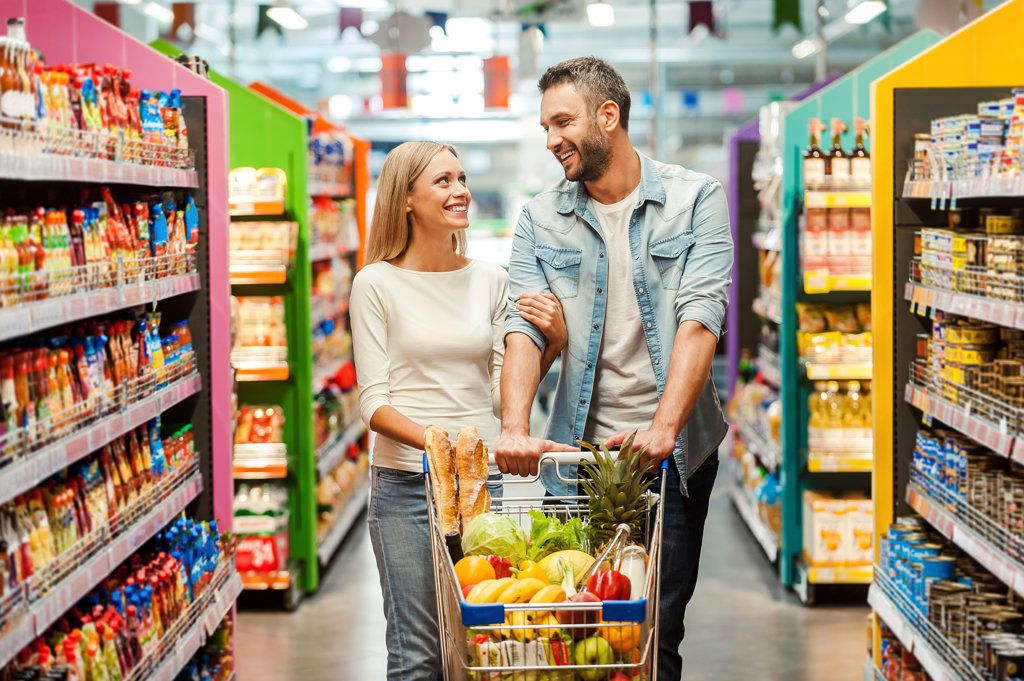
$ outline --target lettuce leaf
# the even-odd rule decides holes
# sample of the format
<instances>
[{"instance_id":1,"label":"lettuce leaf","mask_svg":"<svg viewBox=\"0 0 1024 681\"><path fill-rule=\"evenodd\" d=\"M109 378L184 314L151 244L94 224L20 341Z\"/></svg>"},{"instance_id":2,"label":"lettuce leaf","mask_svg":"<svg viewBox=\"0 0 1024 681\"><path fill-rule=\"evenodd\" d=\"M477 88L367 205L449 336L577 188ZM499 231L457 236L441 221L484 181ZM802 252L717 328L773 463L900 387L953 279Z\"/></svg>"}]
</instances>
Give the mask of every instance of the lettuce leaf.
<instances>
[{"instance_id":1,"label":"lettuce leaf","mask_svg":"<svg viewBox=\"0 0 1024 681\"><path fill-rule=\"evenodd\" d=\"M577 517L563 523L557 516L551 516L532 509L529 513L532 520L527 556L529 560L538 561L546 556L559 551L570 550L587 551L587 541L583 521Z\"/></svg>"}]
</instances>

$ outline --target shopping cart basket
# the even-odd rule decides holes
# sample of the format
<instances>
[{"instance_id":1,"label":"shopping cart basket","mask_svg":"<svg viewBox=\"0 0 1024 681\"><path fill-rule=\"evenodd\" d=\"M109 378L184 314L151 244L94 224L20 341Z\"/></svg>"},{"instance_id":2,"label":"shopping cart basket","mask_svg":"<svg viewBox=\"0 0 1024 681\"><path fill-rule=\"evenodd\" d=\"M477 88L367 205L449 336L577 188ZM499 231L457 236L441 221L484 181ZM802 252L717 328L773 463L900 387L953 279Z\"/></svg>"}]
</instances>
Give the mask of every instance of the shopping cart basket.
<instances>
[{"instance_id":1,"label":"shopping cart basket","mask_svg":"<svg viewBox=\"0 0 1024 681\"><path fill-rule=\"evenodd\" d=\"M648 681L656 678L658 639L658 605L662 530L663 524L661 500L665 498L665 461L661 467L660 494L647 493L647 512L644 519L647 561L642 593L637 600L546 604L470 604L463 598L452 560L441 532L433 501L428 463L424 455L425 486L436 588L442 664L446 681L619 681L624 678ZM586 496L546 497L507 497L492 500L491 512L511 516L529 533L531 509L559 517L563 522L577 516L585 520L589 514ZM615 565L627 528L621 525L619 532L583 578L576 581L582 591L588 576L608 561ZM595 459L589 452L572 453L548 453L541 456L540 465L573 464ZM505 479L506 488L537 481L538 477ZM557 468L559 479L571 483L579 480L564 478Z\"/></svg>"}]
</instances>

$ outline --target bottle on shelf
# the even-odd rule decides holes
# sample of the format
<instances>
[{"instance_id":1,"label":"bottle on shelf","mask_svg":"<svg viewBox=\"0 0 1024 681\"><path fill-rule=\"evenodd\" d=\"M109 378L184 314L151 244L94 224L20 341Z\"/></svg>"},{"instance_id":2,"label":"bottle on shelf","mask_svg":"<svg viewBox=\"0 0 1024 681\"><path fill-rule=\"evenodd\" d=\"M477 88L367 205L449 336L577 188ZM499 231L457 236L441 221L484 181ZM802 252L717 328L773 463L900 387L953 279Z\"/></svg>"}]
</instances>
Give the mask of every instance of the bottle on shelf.
<instances>
[{"instance_id":1,"label":"bottle on shelf","mask_svg":"<svg viewBox=\"0 0 1024 681\"><path fill-rule=\"evenodd\" d=\"M842 148L842 137L847 128L840 118L833 118L831 122L832 139L833 147L826 157L826 175L830 176L839 185L849 180L851 173L851 158Z\"/></svg>"},{"instance_id":2,"label":"bottle on shelf","mask_svg":"<svg viewBox=\"0 0 1024 681\"><path fill-rule=\"evenodd\" d=\"M850 157L851 177L855 182L867 184L871 179L871 162L870 155L865 146L865 138L868 133L868 122L861 118L855 119L855 144Z\"/></svg>"},{"instance_id":3,"label":"bottle on shelf","mask_svg":"<svg viewBox=\"0 0 1024 681\"><path fill-rule=\"evenodd\" d=\"M811 188L820 186L824 183L826 175L826 155L819 147L820 132L825 128L819 119L815 118L809 122L810 144L803 157L803 180L805 188Z\"/></svg>"}]
</instances>

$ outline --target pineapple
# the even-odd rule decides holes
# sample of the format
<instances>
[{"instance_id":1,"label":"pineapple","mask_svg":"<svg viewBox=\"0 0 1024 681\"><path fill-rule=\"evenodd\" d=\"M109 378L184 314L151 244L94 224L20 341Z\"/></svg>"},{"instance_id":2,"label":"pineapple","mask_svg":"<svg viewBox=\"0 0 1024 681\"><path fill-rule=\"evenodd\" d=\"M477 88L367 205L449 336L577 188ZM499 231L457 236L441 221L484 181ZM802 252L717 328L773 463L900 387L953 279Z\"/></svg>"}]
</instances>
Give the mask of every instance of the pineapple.
<instances>
[{"instance_id":1,"label":"pineapple","mask_svg":"<svg viewBox=\"0 0 1024 681\"><path fill-rule=\"evenodd\" d=\"M582 464L581 486L589 498L588 504L591 514L588 527L592 547L602 550L615 534L619 524L624 523L631 527L627 542L645 544L644 523L647 506L646 492L655 466L649 461L641 462L644 452L642 448L633 449L634 432L622 446L618 456L606 449L599 451L591 444L580 443L595 455L597 464L589 463Z\"/></svg>"}]
</instances>

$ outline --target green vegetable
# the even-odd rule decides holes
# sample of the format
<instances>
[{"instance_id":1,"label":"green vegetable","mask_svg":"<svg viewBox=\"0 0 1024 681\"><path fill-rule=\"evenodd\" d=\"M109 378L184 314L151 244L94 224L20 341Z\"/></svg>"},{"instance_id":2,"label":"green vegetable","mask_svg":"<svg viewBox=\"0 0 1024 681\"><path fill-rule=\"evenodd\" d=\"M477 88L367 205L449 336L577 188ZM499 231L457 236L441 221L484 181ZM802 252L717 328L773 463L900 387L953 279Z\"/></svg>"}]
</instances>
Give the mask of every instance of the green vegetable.
<instances>
[{"instance_id":1,"label":"green vegetable","mask_svg":"<svg viewBox=\"0 0 1024 681\"><path fill-rule=\"evenodd\" d=\"M527 554L528 559L538 561L550 554L568 549L586 551L586 534L582 520L577 517L563 523L555 516L550 516L532 509L529 513L532 520L530 535L530 547Z\"/></svg>"},{"instance_id":2,"label":"green vegetable","mask_svg":"<svg viewBox=\"0 0 1024 681\"><path fill-rule=\"evenodd\" d=\"M463 551L466 556L477 555L495 555L506 558L515 566L526 559L527 545L525 533L516 520L508 516L486 512L474 518L464 530L462 540Z\"/></svg>"}]
</instances>

